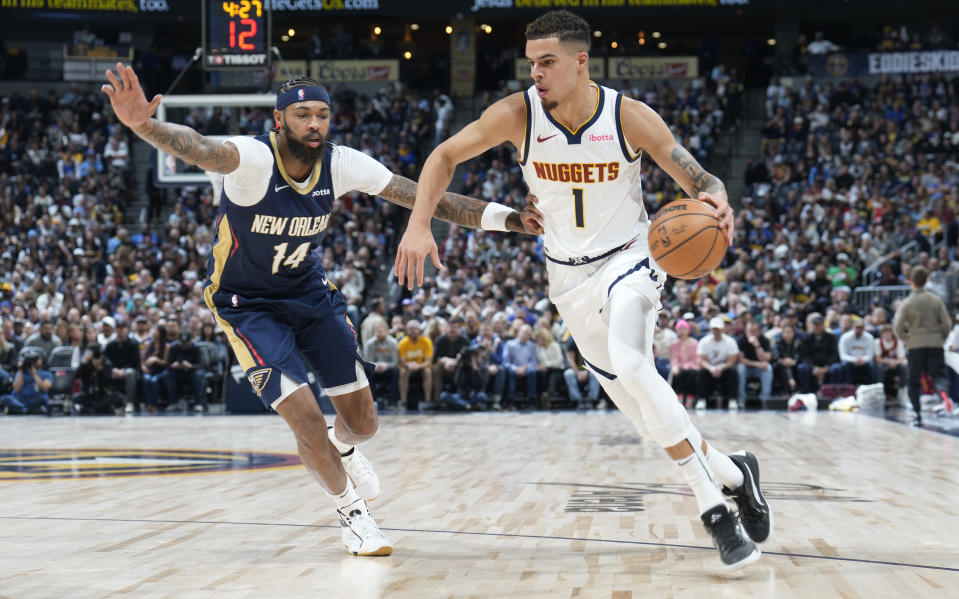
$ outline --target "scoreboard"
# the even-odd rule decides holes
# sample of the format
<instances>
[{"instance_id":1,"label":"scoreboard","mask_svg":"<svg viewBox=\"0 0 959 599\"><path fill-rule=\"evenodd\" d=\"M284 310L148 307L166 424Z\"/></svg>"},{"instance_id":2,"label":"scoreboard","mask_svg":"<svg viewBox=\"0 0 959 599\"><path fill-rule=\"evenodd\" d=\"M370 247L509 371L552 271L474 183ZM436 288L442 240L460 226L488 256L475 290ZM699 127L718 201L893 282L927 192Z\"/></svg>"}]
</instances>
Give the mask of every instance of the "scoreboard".
<instances>
[{"instance_id":1,"label":"scoreboard","mask_svg":"<svg viewBox=\"0 0 959 599\"><path fill-rule=\"evenodd\" d=\"M271 46L270 27L270 11L266 0L203 0L203 41L204 67L209 70L226 70L261 69L268 66Z\"/></svg>"}]
</instances>

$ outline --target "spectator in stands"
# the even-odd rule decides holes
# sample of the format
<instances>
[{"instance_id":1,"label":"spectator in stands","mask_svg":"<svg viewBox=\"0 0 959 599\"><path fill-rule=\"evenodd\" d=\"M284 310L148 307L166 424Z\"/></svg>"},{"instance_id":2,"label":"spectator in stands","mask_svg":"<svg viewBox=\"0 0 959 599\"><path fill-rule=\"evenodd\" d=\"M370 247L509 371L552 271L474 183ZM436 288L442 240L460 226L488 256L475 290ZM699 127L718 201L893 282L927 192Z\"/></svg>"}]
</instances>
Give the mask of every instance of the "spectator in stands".
<instances>
[{"instance_id":1,"label":"spectator in stands","mask_svg":"<svg viewBox=\"0 0 959 599\"><path fill-rule=\"evenodd\" d=\"M96 340L101 349L106 347L110 342L116 339L116 320L110 316L105 316L100 322L100 331L97 335L97 339Z\"/></svg>"},{"instance_id":2,"label":"spectator in stands","mask_svg":"<svg viewBox=\"0 0 959 599\"><path fill-rule=\"evenodd\" d=\"M125 401L124 396L113 389L112 380L113 365L103 354L100 345L95 343L88 346L85 351L80 364L74 374L74 380L79 382L79 391L74 394L72 400L75 413L110 414L122 412Z\"/></svg>"},{"instance_id":3,"label":"spectator in stands","mask_svg":"<svg viewBox=\"0 0 959 599\"><path fill-rule=\"evenodd\" d=\"M52 374L45 367L45 357L40 349L35 346L26 346L20 353L16 370L12 382L12 391L8 394L0 397L0 404L4 409L5 413L25 414L31 411L40 411L49 414L50 410L48 393L53 384Z\"/></svg>"},{"instance_id":4,"label":"spectator in stands","mask_svg":"<svg viewBox=\"0 0 959 599\"><path fill-rule=\"evenodd\" d=\"M907 357L909 369L908 378L908 389L909 397L916 414L914 424L921 427L920 383L923 373L931 377L937 388L941 391L947 388L945 380L943 345L953 326L952 321L944 304L939 297L924 288L928 279L928 271L920 265L912 269L910 282L912 287L912 292L900 305L894 319L893 326L896 336L905 342L908 349Z\"/></svg>"},{"instance_id":5,"label":"spectator in stands","mask_svg":"<svg viewBox=\"0 0 959 599\"><path fill-rule=\"evenodd\" d=\"M381 396L378 392L385 385L387 389L388 406L397 408L399 400L399 358L397 341L389 335L385 320L376 326L374 336L364 344L364 358L374 364L375 370L371 378L375 398Z\"/></svg>"},{"instance_id":6,"label":"spectator in stands","mask_svg":"<svg viewBox=\"0 0 959 599\"><path fill-rule=\"evenodd\" d=\"M508 341L504 344L503 359L503 367L506 373L506 387L502 401L504 407L510 407L514 405L517 386L517 378L522 378L525 382L526 397L529 402L535 401L537 397L537 373L538 365L536 344L532 340L532 327L527 324L522 324L519 329L517 337Z\"/></svg>"},{"instance_id":7,"label":"spectator in stands","mask_svg":"<svg viewBox=\"0 0 959 599\"><path fill-rule=\"evenodd\" d=\"M116 335L114 339L106 344L103 350L104 355L112 364L111 381L112 387L116 390L122 389L125 400L125 413L131 413L136 410L138 402L136 390L140 376L141 356L139 344L130 337L128 324L125 320L121 320L116 323Z\"/></svg>"},{"instance_id":8,"label":"spectator in stands","mask_svg":"<svg viewBox=\"0 0 959 599\"><path fill-rule=\"evenodd\" d=\"M63 345L61 339L53 334L53 321L48 318L41 321L39 330L27 338L24 343L24 347L36 347L40 349L45 360L47 359L54 348Z\"/></svg>"},{"instance_id":9,"label":"spectator in stands","mask_svg":"<svg viewBox=\"0 0 959 599\"><path fill-rule=\"evenodd\" d=\"M883 383L887 403L897 403L898 390L905 388L907 378L906 345L896 337L891 324L882 324L879 330L879 336L875 344L875 357L878 373L877 379Z\"/></svg>"},{"instance_id":10,"label":"spectator in stands","mask_svg":"<svg viewBox=\"0 0 959 599\"><path fill-rule=\"evenodd\" d=\"M693 407L697 393L697 379L700 368L698 353L698 341L690 335L691 327L688 321L684 319L679 319L676 324L676 337L669 349L670 379L673 388L676 392L679 399L688 409Z\"/></svg>"},{"instance_id":11,"label":"spectator in stands","mask_svg":"<svg viewBox=\"0 0 959 599\"><path fill-rule=\"evenodd\" d=\"M381 325L385 327L387 324L385 317L385 303L382 297L375 297L370 306L370 312L360 325L360 334L362 347L366 347L367 343L377 335L376 331Z\"/></svg>"},{"instance_id":12,"label":"spectator in stands","mask_svg":"<svg viewBox=\"0 0 959 599\"><path fill-rule=\"evenodd\" d=\"M653 337L654 361L657 370L664 379L669 380L670 373L671 369L670 364L670 349L672 345L677 338L677 334L673 329L670 323L670 315L668 311L664 310L659 312L658 321Z\"/></svg>"},{"instance_id":13,"label":"spectator in stands","mask_svg":"<svg viewBox=\"0 0 959 599\"><path fill-rule=\"evenodd\" d=\"M773 347L773 353L776 361L775 376L774 380L778 381L774 386L791 394L796 390L798 374L797 369L800 359L800 341L797 337L795 325L790 322L783 324L780 336L776 341Z\"/></svg>"},{"instance_id":14,"label":"spectator in stands","mask_svg":"<svg viewBox=\"0 0 959 599\"><path fill-rule=\"evenodd\" d=\"M481 350L475 347L465 347L459 356L458 363L454 372L452 390L445 390L441 395L442 401L451 408L470 411L475 408L482 408L486 406L487 397L484 391L487 384L488 373L483 367L482 363Z\"/></svg>"},{"instance_id":15,"label":"spectator in stands","mask_svg":"<svg viewBox=\"0 0 959 599\"><path fill-rule=\"evenodd\" d=\"M146 407L147 413L156 413L161 405L160 400L161 389L166 389L166 377L170 345L167 335L167 322L159 321L156 326L143 354L141 367ZM172 396L167 398L168 402L172 401Z\"/></svg>"},{"instance_id":16,"label":"spectator in stands","mask_svg":"<svg viewBox=\"0 0 959 599\"><path fill-rule=\"evenodd\" d=\"M178 396L178 389L188 384L194 400L193 407L198 411L208 411L206 388L206 375L200 350L193 340L189 332L183 330L180 334L179 340L171 342L168 353L168 367L165 379L169 402L172 404ZM188 408L187 402L181 398L180 402L184 409Z\"/></svg>"},{"instance_id":17,"label":"spectator in stands","mask_svg":"<svg viewBox=\"0 0 959 599\"><path fill-rule=\"evenodd\" d=\"M843 379L854 384L872 384L878 380L875 361L875 341L872 335L865 331L865 323L863 319L857 316L852 320L852 329L844 333L839 337L838 346L839 355L844 367Z\"/></svg>"},{"instance_id":18,"label":"spectator in stands","mask_svg":"<svg viewBox=\"0 0 959 599\"><path fill-rule=\"evenodd\" d=\"M409 410L419 410L419 399L411 400L409 396L409 388L411 375L418 374L421 378L424 398L427 405L431 403L433 386L431 370L433 353L433 343L429 338L421 334L421 325L419 321L411 320L406 324L406 336L398 342L398 352L400 365L399 384L400 403Z\"/></svg>"},{"instance_id":19,"label":"spectator in stands","mask_svg":"<svg viewBox=\"0 0 959 599\"><path fill-rule=\"evenodd\" d=\"M827 39L822 31L817 31L814 35L814 40L806 46L806 51L812 55L820 55L838 51L842 48Z\"/></svg>"},{"instance_id":20,"label":"spectator in stands","mask_svg":"<svg viewBox=\"0 0 959 599\"><path fill-rule=\"evenodd\" d=\"M539 388L546 389L540 393L539 401L541 409L549 409L553 398L558 398L559 385L563 378L565 360L559 344L549 328L538 328L536 331L537 367L540 377Z\"/></svg>"},{"instance_id":21,"label":"spectator in stands","mask_svg":"<svg viewBox=\"0 0 959 599\"><path fill-rule=\"evenodd\" d=\"M714 391L719 391L721 395L718 407L727 406L732 409L736 409L737 377L736 367L739 355L739 347L735 340L725 333L726 324L721 317L715 316L709 322L710 332L698 342L697 353L700 365L699 378L699 398L696 403L696 409L704 409L707 405L707 401Z\"/></svg>"},{"instance_id":22,"label":"spectator in stands","mask_svg":"<svg viewBox=\"0 0 959 599\"><path fill-rule=\"evenodd\" d=\"M16 370L17 358L23 345L23 341L15 334L13 320L9 314L3 318L0 334L0 364L8 373L12 373Z\"/></svg>"},{"instance_id":23,"label":"spectator in stands","mask_svg":"<svg viewBox=\"0 0 959 599\"><path fill-rule=\"evenodd\" d=\"M445 325L445 332L435 340L434 347L432 374L433 390L433 397L438 397L445 387L452 385L452 376L459 362L459 356L463 349L470 345L470 340L463 334L461 329L463 322L461 317L457 316L449 319Z\"/></svg>"},{"instance_id":24,"label":"spectator in stands","mask_svg":"<svg viewBox=\"0 0 959 599\"><path fill-rule=\"evenodd\" d=\"M505 388L505 380L506 374L502 367L502 360L503 344L499 336L495 334L492 324L484 322L479 326L479 335L472 341L472 346L481 349L481 363L487 373L488 386L492 386L492 407L500 410L502 394Z\"/></svg>"},{"instance_id":25,"label":"spectator in stands","mask_svg":"<svg viewBox=\"0 0 959 599\"><path fill-rule=\"evenodd\" d=\"M761 332L759 324L752 320L747 323L744 332L737 341L739 352L737 368L738 388L738 400L741 405L745 406L746 394L746 385L748 378L758 377L760 381L760 391L759 398L763 404L770 398L773 380L772 354L770 341Z\"/></svg>"},{"instance_id":26,"label":"spectator in stands","mask_svg":"<svg viewBox=\"0 0 959 599\"><path fill-rule=\"evenodd\" d=\"M585 363L571 335L565 343L566 368L563 373L566 384L570 402L574 404L578 409L590 409L595 406L599 397L600 385L595 376L585 368ZM580 385L585 385L587 394L584 399Z\"/></svg>"},{"instance_id":27,"label":"spectator in stands","mask_svg":"<svg viewBox=\"0 0 959 599\"><path fill-rule=\"evenodd\" d=\"M823 316L817 313L809 315L810 330L803 338L800 344L800 362L796 371L801 393L815 393L823 383L843 383L843 367L840 361L838 350L838 341L833 334L825 330L825 322Z\"/></svg>"}]
</instances>

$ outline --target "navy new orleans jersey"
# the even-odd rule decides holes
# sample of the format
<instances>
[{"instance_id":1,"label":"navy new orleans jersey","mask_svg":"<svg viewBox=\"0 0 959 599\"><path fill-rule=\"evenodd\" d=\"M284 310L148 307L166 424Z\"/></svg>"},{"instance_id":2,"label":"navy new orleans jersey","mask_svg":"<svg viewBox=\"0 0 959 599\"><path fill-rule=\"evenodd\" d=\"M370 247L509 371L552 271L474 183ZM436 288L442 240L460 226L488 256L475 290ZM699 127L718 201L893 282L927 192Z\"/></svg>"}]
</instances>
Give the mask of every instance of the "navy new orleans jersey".
<instances>
[{"instance_id":1,"label":"navy new orleans jersey","mask_svg":"<svg viewBox=\"0 0 959 599\"><path fill-rule=\"evenodd\" d=\"M325 277L320 260L313 252L322 238L327 227L335 194L333 188L330 165L333 146L328 143L322 158L315 167L308 185L301 191L289 177L279 160L275 160L264 198L253 206L244 206L230 201L226 187L222 192L213 252L208 262L208 276L214 292L220 289L233 291L242 295L266 297L287 295L305 283L324 283ZM277 155L275 133L255 137Z\"/></svg>"},{"instance_id":2,"label":"navy new orleans jersey","mask_svg":"<svg viewBox=\"0 0 959 599\"><path fill-rule=\"evenodd\" d=\"M319 258L313 253L327 228L333 202L338 195L353 189L373 194L381 192L392 176L388 169L368 156L353 149L328 144L305 183L292 180L283 165L277 145L277 135L272 133L254 138L236 137L229 139L241 155L238 169L224 176L214 246L208 264L208 275L203 298L229 341L255 392L266 406L275 407L308 379L308 369L313 369L328 394L334 397L368 386L364 370L369 367L360 354L353 325L347 316L345 300L327 280Z\"/></svg>"}]
</instances>

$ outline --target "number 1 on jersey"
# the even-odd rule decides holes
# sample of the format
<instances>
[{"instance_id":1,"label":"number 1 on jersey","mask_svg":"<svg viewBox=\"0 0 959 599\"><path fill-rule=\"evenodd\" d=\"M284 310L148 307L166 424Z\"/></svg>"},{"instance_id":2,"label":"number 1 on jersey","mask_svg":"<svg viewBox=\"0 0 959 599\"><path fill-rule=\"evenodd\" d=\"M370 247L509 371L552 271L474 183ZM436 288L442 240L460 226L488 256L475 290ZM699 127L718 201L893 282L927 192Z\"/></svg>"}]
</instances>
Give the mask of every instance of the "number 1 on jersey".
<instances>
[{"instance_id":1,"label":"number 1 on jersey","mask_svg":"<svg viewBox=\"0 0 959 599\"><path fill-rule=\"evenodd\" d=\"M585 228L584 210L583 189L579 188L573 188L572 190L574 201L575 227L578 228Z\"/></svg>"},{"instance_id":2,"label":"number 1 on jersey","mask_svg":"<svg viewBox=\"0 0 959 599\"><path fill-rule=\"evenodd\" d=\"M284 243L274 246L275 254L272 265L272 274L277 274L280 265L287 266L291 269L297 268L302 261L306 258L310 246L310 242L305 242L299 245L290 256L285 256L288 245L285 241Z\"/></svg>"}]
</instances>

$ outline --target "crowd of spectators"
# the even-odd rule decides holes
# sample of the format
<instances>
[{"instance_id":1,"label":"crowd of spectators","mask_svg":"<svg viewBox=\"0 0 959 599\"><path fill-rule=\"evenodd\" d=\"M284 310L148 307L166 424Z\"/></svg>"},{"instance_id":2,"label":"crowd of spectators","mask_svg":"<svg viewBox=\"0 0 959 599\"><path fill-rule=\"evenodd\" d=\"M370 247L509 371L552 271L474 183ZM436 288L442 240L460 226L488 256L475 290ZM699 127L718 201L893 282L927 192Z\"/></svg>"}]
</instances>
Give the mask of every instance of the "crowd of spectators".
<instances>
[{"instance_id":1,"label":"crowd of spectators","mask_svg":"<svg viewBox=\"0 0 959 599\"><path fill-rule=\"evenodd\" d=\"M890 258L875 282L904 285L912 266L897 259L900 248L914 240L920 249L916 263L934 273L955 273L957 157L959 126L958 81L933 74L884 79L869 88L852 79L833 84L801 80L794 89L774 79L767 91L768 118L758 159L747 169L747 193L737 214L736 239L719 270L698 281L671 280L663 291L663 309L654 341L657 367L687 406L742 406L745 399L820 390L823 385L888 381L891 398L905 362L901 344L889 327L896 305L882 296L865 306L853 302L853 290L864 283L863 270L885 256ZM105 161L108 144L130 143L96 93L77 91L66 98L11 97L2 102L5 137L0 137L0 185L6 270L2 275L4 335L0 356L8 373L16 372L20 345L40 345L49 359L55 346L70 346L73 367L102 360L109 378L86 366L77 402L94 410L122 410L124 401L150 411L172 403L181 388L206 398L203 380L173 364L198 363L180 354L198 339L226 350L200 297L216 208L208 189L180 188L169 212L132 232L119 225L119 210L127 200L128 161L101 169L50 157L58 146L93 147L92 164ZM347 298L351 320L361 323L361 345L376 368L372 383L385 405L417 409L441 405L463 410L564 405L587 409L608 405L548 298L541 242L533 237L450 228L438 245L446 268L412 293L393 285L381 298L370 289L389 274L391 254L406 216L402 208L353 192L337 199L321 251L329 277ZM395 171L415 179L421 162L449 124L448 98L393 87L368 97L335 86L331 139L367 152ZM624 81L620 87L661 113L677 137L708 169L717 137L737 123L741 97L721 68L707 78L679 84L660 83L639 89ZM511 148L501 145L466 165L457 181L461 192L523 209L526 190ZM202 132L259 134L273 125L267 110L195 110L183 119ZM643 161L643 187L650 213L685 193L653 163ZM128 327L141 355L139 366L114 364L109 348L117 329ZM97 388L96 375L116 394L96 403L81 395ZM137 390L131 403L128 388L131 376Z\"/></svg>"}]
</instances>

